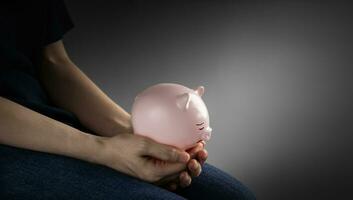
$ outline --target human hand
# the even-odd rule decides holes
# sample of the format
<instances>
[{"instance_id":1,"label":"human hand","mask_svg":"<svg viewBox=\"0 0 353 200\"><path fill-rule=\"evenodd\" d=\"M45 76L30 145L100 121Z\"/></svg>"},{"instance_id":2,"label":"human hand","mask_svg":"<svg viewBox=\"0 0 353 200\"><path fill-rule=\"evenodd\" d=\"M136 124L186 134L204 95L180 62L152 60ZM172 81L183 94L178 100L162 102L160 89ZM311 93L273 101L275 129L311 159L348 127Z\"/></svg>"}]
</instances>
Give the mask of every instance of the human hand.
<instances>
[{"instance_id":1,"label":"human hand","mask_svg":"<svg viewBox=\"0 0 353 200\"><path fill-rule=\"evenodd\" d=\"M109 167L142 180L153 183L162 183L184 170L186 169L190 156L187 152L181 150L174 147L158 143L145 137L127 133L123 133L112 137L99 137L99 145L97 157L98 163Z\"/></svg>"},{"instance_id":2,"label":"human hand","mask_svg":"<svg viewBox=\"0 0 353 200\"><path fill-rule=\"evenodd\" d=\"M182 188L186 187L190 185L193 177L196 177L200 175L202 170L202 166L208 158L208 154L206 149L204 149L204 147L206 143L204 141L200 141L194 146L185 151L189 152L190 158L190 159L188 163L187 164L187 170L183 171L178 175L180 176L173 176L174 179L170 179L164 186L168 189L172 191L176 190L178 187L182 187Z\"/></svg>"}]
</instances>

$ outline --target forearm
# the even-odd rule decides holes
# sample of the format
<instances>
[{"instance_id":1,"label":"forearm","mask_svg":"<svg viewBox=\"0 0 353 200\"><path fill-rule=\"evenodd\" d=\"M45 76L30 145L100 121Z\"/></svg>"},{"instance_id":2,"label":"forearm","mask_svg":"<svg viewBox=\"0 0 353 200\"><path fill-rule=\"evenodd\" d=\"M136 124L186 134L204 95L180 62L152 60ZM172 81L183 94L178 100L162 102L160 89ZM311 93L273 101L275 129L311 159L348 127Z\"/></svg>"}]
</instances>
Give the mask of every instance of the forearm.
<instances>
[{"instance_id":1,"label":"forearm","mask_svg":"<svg viewBox=\"0 0 353 200\"><path fill-rule=\"evenodd\" d=\"M72 62L69 60L57 61L44 60L40 73L41 74L40 78L47 92L55 104L74 113L85 126L96 133L103 136L112 136L122 132L131 132L132 129L130 119L130 114L114 102L103 92Z\"/></svg>"},{"instance_id":2,"label":"forearm","mask_svg":"<svg viewBox=\"0 0 353 200\"><path fill-rule=\"evenodd\" d=\"M96 162L97 151L99 144L98 136L87 134L60 122L47 117L11 101L4 98L0 97L0 143L6 145L38 151L62 155L92 162Z\"/></svg>"}]
</instances>

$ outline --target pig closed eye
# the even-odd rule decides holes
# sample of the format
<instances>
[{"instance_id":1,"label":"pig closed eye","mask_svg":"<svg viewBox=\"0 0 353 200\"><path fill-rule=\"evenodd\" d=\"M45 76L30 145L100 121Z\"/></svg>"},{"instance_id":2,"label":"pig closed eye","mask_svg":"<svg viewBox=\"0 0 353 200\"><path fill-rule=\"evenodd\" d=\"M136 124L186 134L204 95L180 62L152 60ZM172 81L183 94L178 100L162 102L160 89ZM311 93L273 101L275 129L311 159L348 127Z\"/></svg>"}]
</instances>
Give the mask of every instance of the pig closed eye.
<instances>
[{"instance_id":1,"label":"pig closed eye","mask_svg":"<svg viewBox=\"0 0 353 200\"><path fill-rule=\"evenodd\" d=\"M201 123L196 124L197 126L201 126L205 123L203 122ZM202 130L206 127L202 127L200 128L198 129L201 130Z\"/></svg>"},{"instance_id":2,"label":"pig closed eye","mask_svg":"<svg viewBox=\"0 0 353 200\"><path fill-rule=\"evenodd\" d=\"M200 123L195 125L200 126L204 124L204 122Z\"/></svg>"}]
</instances>

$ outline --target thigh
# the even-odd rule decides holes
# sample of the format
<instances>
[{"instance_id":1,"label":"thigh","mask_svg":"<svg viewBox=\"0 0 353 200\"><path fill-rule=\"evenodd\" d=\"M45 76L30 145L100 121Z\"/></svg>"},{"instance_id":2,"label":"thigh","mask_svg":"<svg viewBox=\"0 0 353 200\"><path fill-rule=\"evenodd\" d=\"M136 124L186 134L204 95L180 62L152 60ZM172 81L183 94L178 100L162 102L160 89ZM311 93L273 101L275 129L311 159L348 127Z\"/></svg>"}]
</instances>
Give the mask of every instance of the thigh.
<instances>
[{"instance_id":1,"label":"thigh","mask_svg":"<svg viewBox=\"0 0 353 200\"><path fill-rule=\"evenodd\" d=\"M0 199L185 199L178 195L148 183L139 180L103 166L97 165L71 158L49 154L21 149L0 145Z\"/></svg>"},{"instance_id":2,"label":"thigh","mask_svg":"<svg viewBox=\"0 0 353 200\"><path fill-rule=\"evenodd\" d=\"M183 189L179 189L176 193L188 199L225 199L248 200L254 200L255 198L254 194L244 185L233 177L215 167L210 165L206 163L203 167L203 171L199 177L193 178L191 186Z\"/></svg>"}]
</instances>

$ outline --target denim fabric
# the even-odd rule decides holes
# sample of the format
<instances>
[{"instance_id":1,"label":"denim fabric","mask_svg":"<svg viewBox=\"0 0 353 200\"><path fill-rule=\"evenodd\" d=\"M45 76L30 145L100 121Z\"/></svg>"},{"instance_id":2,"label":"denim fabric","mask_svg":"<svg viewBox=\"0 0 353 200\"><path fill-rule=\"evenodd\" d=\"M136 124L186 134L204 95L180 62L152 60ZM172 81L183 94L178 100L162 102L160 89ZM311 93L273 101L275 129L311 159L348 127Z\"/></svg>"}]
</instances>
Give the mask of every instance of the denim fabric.
<instances>
[{"instance_id":1,"label":"denim fabric","mask_svg":"<svg viewBox=\"0 0 353 200\"><path fill-rule=\"evenodd\" d=\"M184 189L180 189L175 193L166 190L156 186L139 180L109 168L67 157L61 156L0 145L0 199L32 199L41 200L56 199L60 200L65 199L83 199L87 200L94 199L167 199L171 200L176 199L234 199L245 200L255 199L254 195L242 184L237 180L224 172L208 164L203 165L203 171L199 177L194 178L191 186Z\"/></svg>"}]
</instances>

